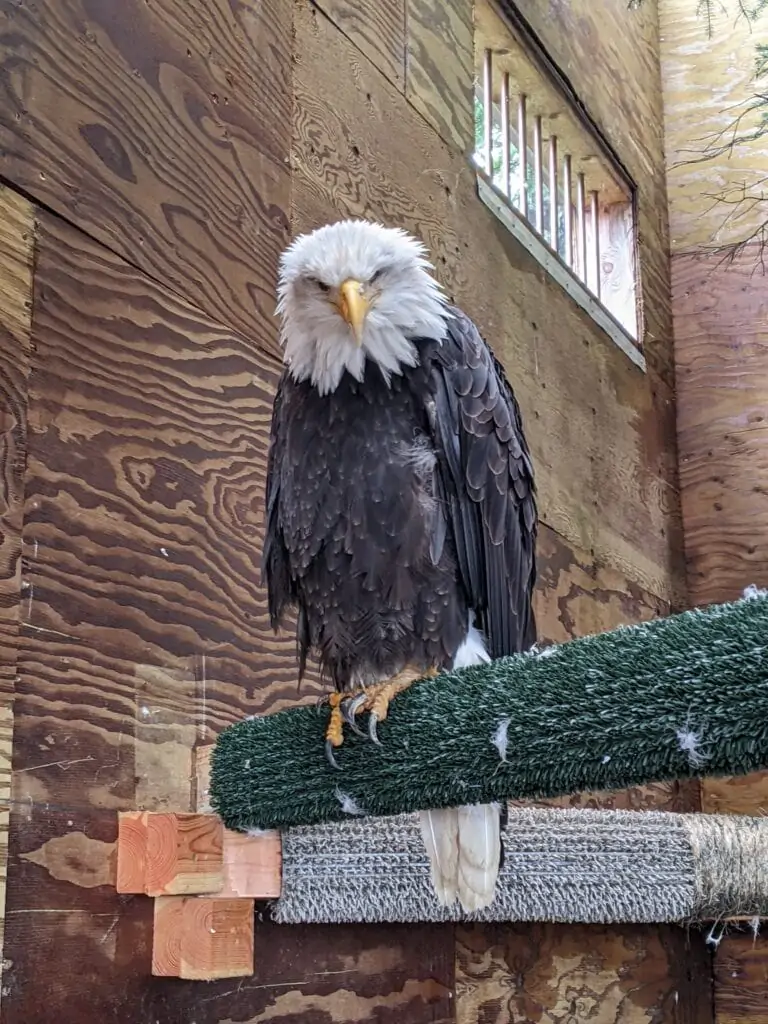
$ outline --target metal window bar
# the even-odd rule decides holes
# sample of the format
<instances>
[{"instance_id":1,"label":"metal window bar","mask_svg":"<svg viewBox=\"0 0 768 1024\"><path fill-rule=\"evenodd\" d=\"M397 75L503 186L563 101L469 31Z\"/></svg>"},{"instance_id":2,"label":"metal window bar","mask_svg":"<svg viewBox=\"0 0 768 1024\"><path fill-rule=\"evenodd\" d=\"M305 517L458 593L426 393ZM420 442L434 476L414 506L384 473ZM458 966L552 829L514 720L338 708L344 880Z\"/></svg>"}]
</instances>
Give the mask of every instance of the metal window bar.
<instances>
[{"instance_id":1,"label":"metal window bar","mask_svg":"<svg viewBox=\"0 0 768 1024\"><path fill-rule=\"evenodd\" d=\"M493 142L492 138L493 128L493 94L492 90L493 80L493 57L491 49L485 49L483 63L483 106L484 128L484 161L486 173L492 180L493 172Z\"/></svg>"},{"instance_id":2,"label":"metal window bar","mask_svg":"<svg viewBox=\"0 0 768 1024\"><path fill-rule=\"evenodd\" d=\"M565 244L564 258L567 265L572 269L574 263L573 240L573 217L572 194L572 159L570 154L565 154L563 162L564 226Z\"/></svg>"},{"instance_id":3,"label":"metal window bar","mask_svg":"<svg viewBox=\"0 0 768 1024\"><path fill-rule=\"evenodd\" d=\"M520 191L519 208L524 217L528 217L527 173L528 167L527 136L526 96L522 93L518 99L518 143L519 165L519 185Z\"/></svg>"},{"instance_id":4,"label":"metal window bar","mask_svg":"<svg viewBox=\"0 0 768 1024\"><path fill-rule=\"evenodd\" d=\"M536 115L534 122L533 140L534 150L534 185L535 207L535 228L542 235L544 230L544 202L543 179L543 160L542 119L541 115Z\"/></svg>"},{"instance_id":5,"label":"metal window bar","mask_svg":"<svg viewBox=\"0 0 768 1024\"><path fill-rule=\"evenodd\" d=\"M576 189L577 197L576 201L577 209L577 251L579 274L583 282L587 285L587 249L586 226L586 207L585 176L583 172L577 173Z\"/></svg>"},{"instance_id":6,"label":"metal window bar","mask_svg":"<svg viewBox=\"0 0 768 1024\"><path fill-rule=\"evenodd\" d=\"M601 285L600 276L601 268L599 230L599 191L593 190L590 194L591 260L594 283L592 289L596 297L600 300L601 294Z\"/></svg>"},{"instance_id":7,"label":"metal window bar","mask_svg":"<svg viewBox=\"0 0 768 1024\"><path fill-rule=\"evenodd\" d=\"M557 136L550 134L549 143L549 222L550 244L553 250L559 252L558 225L558 215L559 211L558 196L557 151Z\"/></svg>"},{"instance_id":8,"label":"metal window bar","mask_svg":"<svg viewBox=\"0 0 768 1024\"><path fill-rule=\"evenodd\" d=\"M501 119L502 165L502 190L508 199L511 194L511 168L510 164L511 152L510 111L510 77L508 72L504 72L502 76L500 97Z\"/></svg>"}]
</instances>

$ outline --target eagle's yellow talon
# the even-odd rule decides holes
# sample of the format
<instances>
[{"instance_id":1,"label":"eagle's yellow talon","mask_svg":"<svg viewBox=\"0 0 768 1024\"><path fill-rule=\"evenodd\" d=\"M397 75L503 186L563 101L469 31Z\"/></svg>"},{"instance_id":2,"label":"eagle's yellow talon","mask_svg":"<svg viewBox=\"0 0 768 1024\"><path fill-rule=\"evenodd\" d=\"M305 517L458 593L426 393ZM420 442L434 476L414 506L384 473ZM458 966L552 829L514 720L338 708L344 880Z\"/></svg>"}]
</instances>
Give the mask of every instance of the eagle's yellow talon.
<instances>
[{"instance_id":1,"label":"eagle's yellow talon","mask_svg":"<svg viewBox=\"0 0 768 1024\"><path fill-rule=\"evenodd\" d=\"M329 702L331 711L326 731L325 738L332 746L337 747L341 746L343 742L343 719L340 706L342 695L337 693L330 695Z\"/></svg>"},{"instance_id":2,"label":"eagle's yellow talon","mask_svg":"<svg viewBox=\"0 0 768 1024\"><path fill-rule=\"evenodd\" d=\"M333 749L341 746L344 741L344 724L345 722L359 735L363 735L355 723L356 716L363 712L370 712L368 735L374 743L379 743L376 728L378 723L386 719L391 701L399 694L410 687L416 680L426 677L433 677L439 674L437 669L417 670L408 667L390 679L370 686L355 693L341 693L335 692L329 695L328 701L331 711L325 735L326 752L329 761L334 767L338 767L333 754Z\"/></svg>"}]
</instances>

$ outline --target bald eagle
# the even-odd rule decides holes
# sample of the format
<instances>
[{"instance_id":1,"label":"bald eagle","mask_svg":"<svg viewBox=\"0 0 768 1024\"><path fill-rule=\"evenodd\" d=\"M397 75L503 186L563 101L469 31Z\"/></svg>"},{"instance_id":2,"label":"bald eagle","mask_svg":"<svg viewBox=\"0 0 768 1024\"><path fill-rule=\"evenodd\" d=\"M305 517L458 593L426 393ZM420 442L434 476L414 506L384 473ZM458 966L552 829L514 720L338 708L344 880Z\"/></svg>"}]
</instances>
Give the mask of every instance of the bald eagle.
<instances>
[{"instance_id":1,"label":"bald eagle","mask_svg":"<svg viewBox=\"0 0 768 1024\"><path fill-rule=\"evenodd\" d=\"M278 293L284 368L275 396L268 462L264 567L272 625L277 629L289 607L296 608L299 677L312 653L334 685L325 749L335 768L345 725L361 733L357 722L367 713L369 738L377 743L390 700L418 678L522 651L534 642L533 598L537 518L532 465L517 403L504 372L471 320L448 302L432 274L424 246L403 231L364 221L341 221L296 238L282 255ZM457 898L466 911L478 910L492 902L501 856L499 805L427 810L420 817L437 899L450 906Z\"/></svg>"}]
</instances>

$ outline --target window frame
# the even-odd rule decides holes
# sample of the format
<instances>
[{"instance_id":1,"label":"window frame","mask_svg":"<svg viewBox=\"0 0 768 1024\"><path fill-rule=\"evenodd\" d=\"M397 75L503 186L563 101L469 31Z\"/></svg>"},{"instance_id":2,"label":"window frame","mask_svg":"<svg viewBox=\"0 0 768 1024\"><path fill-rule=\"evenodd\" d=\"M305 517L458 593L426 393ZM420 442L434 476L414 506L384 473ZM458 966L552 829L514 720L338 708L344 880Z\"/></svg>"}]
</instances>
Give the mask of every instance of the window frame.
<instances>
[{"instance_id":1,"label":"window frame","mask_svg":"<svg viewBox=\"0 0 768 1024\"><path fill-rule=\"evenodd\" d=\"M546 216L540 221L542 230L537 230L533 211L518 209L511 196L496 184L486 170L477 144L473 147L472 162L476 173L478 198L542 267L632 361L642 370L647 369L643 349L644 325L636 184L606 140L567 79L553 61L512 0L483 0L493 14L502 22L510 37L543 80L542 87L555 92L572 120L598 154L601 165L626 198L627 233L626 252L631 263L631 298L633 302L636 334L624 326L598 295L589 285L590 272L584 267L586 282L557 250L546 240L554 225L545 234ZM483 119L483 150L486 146L488 126L494 124L493 115L487 116L484 94L482 103ZM475 66L485 53L484 41L478 39L477 23L474 38ZM546 156L542 151L540 164L546 163ZM624 292L630 302L630 287ZM562 183L558 177L558 195ZM508 128L506 138L512 137ZM492 82L490 96L494 95Z\"/></svg>"}]
</instances>

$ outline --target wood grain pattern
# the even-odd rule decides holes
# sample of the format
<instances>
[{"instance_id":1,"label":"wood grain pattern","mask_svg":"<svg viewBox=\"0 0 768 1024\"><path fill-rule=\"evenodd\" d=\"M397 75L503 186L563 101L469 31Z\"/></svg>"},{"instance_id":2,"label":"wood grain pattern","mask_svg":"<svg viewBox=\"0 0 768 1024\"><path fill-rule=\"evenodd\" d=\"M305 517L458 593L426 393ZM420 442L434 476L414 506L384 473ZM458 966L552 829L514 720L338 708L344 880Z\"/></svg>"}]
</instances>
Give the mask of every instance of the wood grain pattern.
<instances>
[{"instance_id":1,"label":"wood grain pattern","mask_svg":"<svg viewBox=\"0 0 768 1024\"><path fill-rule=\"evenodd\" d=\"M276 832L266 832L261 835L253 836L225 829L223 849L224 866L224 883L217 895L221 897L241 898L250 897L261 900L278 898L281 894L282 876L282 851L280 834Z\"/></svg>"},{"instance_id":2,"label":"wood grain pattern","mask_svg":"<svg viewBox=\"0 0 768 1024\"><path fill-rule=\"evenodd\" d=\"M145 893L150 896L219 893L224 884L223 843L223 826L218 816L193 813L154 813L147 816Z\"/></svg>"},{"instance_id":3,"label":"wood grain pattern","mask_svg":"<svg viewBox=\"0 0 768 1024\"><path fill-rule=\"evenodd\" d=\"M289 185L291 4L278 0L251 2L163 0L149 4L141 0L40 0L33 6L4 1L0 6L0 63L6 88L0 113L0 146L4 177L212 315L259 338L263 345L275 344L274 293L278 252L286 240Z\"/></svg>"},{"instance_id":4,"label":"wood grain pattern","mask_svg":"<svg viewBox=\"0 0 768 1024\"><path fill-rule=\"evenodd\" d=\"M147 877L148 817L146 811L119 812L118 821L116 879L116 892L123 894L145 894L147 886Z\"/></svg>"},{"instance_id":5,"label":"wood grain pattern","mask_svg":"<svg viewBox=\"0 0 768 1024\"><path fill-rule=\"evenodd\" d=\"M760 88L754 77L756 44L766 37L764 21L753 24L724 5L711 5L711 32L695 7L684 0L660 0L661 62L663 82L671 247L673 253L690 252L702 246L742 241L765 219L765 202L750 202L748 197L764 197L765 168L768 163L768 137L749 138L759 122L759 111L749 112L748 107ZM742 139L733 149L729 148L737 117L742 117L734 133ZM712 199L722 191L728 201L725 205ZM746 201L733 203L742 195Z\"/></svg>"},{"instance_id":6,"label":"wood grain pattern","mask_svg":"<svg viewBox=\"0 0 768 1024\"><path fill-rule=\"evenodd\" d=\"M762 1024L768 1015L768 941L763 933L754 934L748 926L737 934L731 933L725 936L716 951L714 961L714 1007L716 1024Z\"/></svg>"},{"instance_id":7,"label":"wood grain pattern","mask_svg":"<svg viewBox=\"0 0 768 1024\"><path fill-rule=\"evenodd\" d=\"M31 350L32 277L36 221L34 209L29 202L6 188L0 187L0 1006L2 1005L3 941L8 863L8 838L11 791L11 765L13 730L13 696L17 671L23 550L22 534L27 422L27 388Z\"/></svg>"},{"instance_id":8,"label":"wood grain pattern","mask_svg":"<svg viewBox=\"0 0 768 1024\"><path fill-rule=\"evenodd\" d=\"M387 78L400 89L404 89L406 60L405 36L406 30L406 0L380 0L375 4L362 5L358 0L312 0L315 4L381 72Z\"/></svg>"},{"instance_id":9,"label":"wood grain pattern","mask_svg":"<svg viewBox=\"0 0 768 1024\"><path fill-rule=\"evenodd\" d=\"M27 414L26 397L31 347L32 269L35 229L35 213L30 203L8 189L0 187L0 695L11 695L14 691L22 564L22 527Z\"/></svg>"},{"instance_id":10,"label":"wood grain pattern","mask_svg":"<svg viewBox=\"0 0 768 1024\"><path fill-rule=\"evenodd\" d=\"M174 977L197 981L209 981L250 976L254 968L254 901L247 899L198 898L179 896L165 896L154 900L154 915L152 975L163 977Z\"/></svg>"},{"instance_id":11,"label":"wood grain pattern","mask_svg":"<svg viewBox=\"0 0 768 1024\"><path fill-rule=\"evenodd\" d=\"M542 519L573 546L659 597L676 604L682 597L682 575L678 549L679 505L673 457L669 453L674 410L671 390L653 373L643 376L521 248L478 201L473 174L461 157L451 152L331 23L300 3L296 10L297 51L293 210L294 231L303 231L340 216L368 216L406 227L426 241L448 293L475 319L504 360L521 402L536 463ZM334 94L332 108L318 98Z\"/></svg>"},{"instance_id":12,"label":"wood grain pattern","mask_svg":"<svg viewBox=\"0 0 768 1024\"><path fill-rule=\"evenodd\" d=\"M704 778L701 783L702 799L702 810L708 813L742 815L761 817L768 815L768 772L756 772L738 777Z\"/></svg>"},{"instance_id":13,"label":"wood grain pattern","mask_svg":"<svg viewBox=\"0 0 768 1024\"><path fill-rule=\"evenodd\" d=\"M674 386L674 376L668 255L669 241L663 131L664 113L659 62L659 32L657 3L628 4L625 0L570 0L566 4L557 0L516 0L516 5L544 44L549 55L569 80L579 98L632 177L637 187L637 223L643 350L650 367L661 376L668 387Z\"/></svg>"},{"instance_id":14,"label":"wood grain pattern","mask_svg":"<svg viewBox=\"0 0 768 1024\"><path fill-rule=\"evenodd\" d=\"M711 961L702 935L667 926L597 926L499 925L459 928L457 948L457 1024L511 1024L522 1021L532 1024L566 1024L586 1020L601 1024L649 1024L663 1021L708 1024L711 1020L711 990L707 980Z\"/></svg>"},{"instance_id":15,"label":"wood grain pattern","mask_svg":"<svg viewBox=\"0 0 768 1024\"><path fill-rule=\"evenodd\" d=\"M746 252L735 264L723 265L716 256L698 260L678 255L673 258L678 389L680 474L691 601L701 604L737 598L748 584L768 587L768 553L763 539L768 535L768 298L762 276L753 274L754 253Z\"/></svg>"},{"instance_id":16,"label":"wood grain pattern","mask_svg":"<svg viewBox=\"0 0 768 1024\"><path fill-rule=\"evenodd\" d=\"M471 0L407 0L407 56L406 95L408 100L448 144L460 154L470 154L474 148L474 111L473 88L474 77L473 8Z\"/></svg>"}]
</instances>

